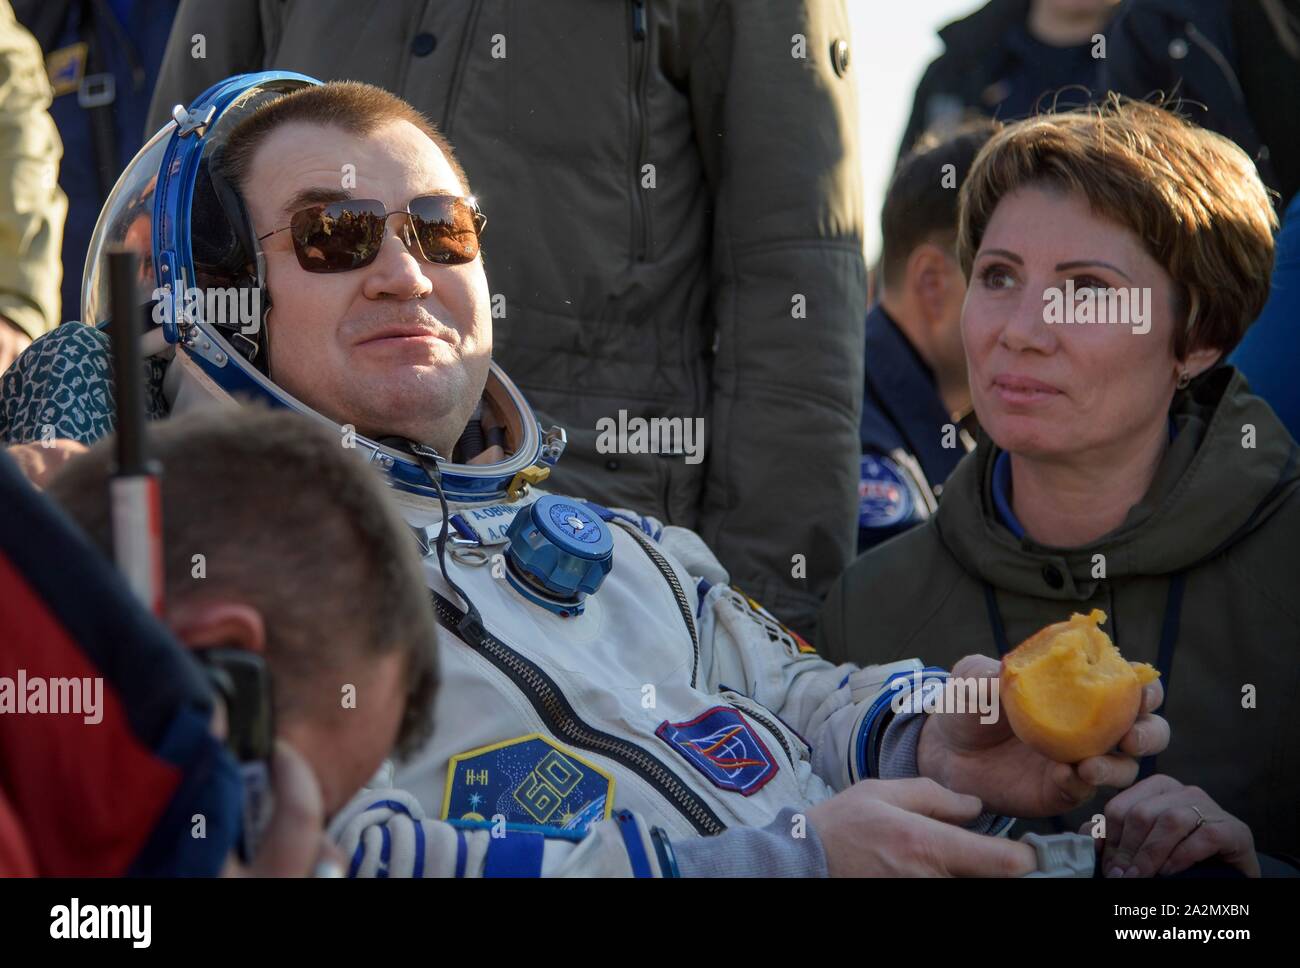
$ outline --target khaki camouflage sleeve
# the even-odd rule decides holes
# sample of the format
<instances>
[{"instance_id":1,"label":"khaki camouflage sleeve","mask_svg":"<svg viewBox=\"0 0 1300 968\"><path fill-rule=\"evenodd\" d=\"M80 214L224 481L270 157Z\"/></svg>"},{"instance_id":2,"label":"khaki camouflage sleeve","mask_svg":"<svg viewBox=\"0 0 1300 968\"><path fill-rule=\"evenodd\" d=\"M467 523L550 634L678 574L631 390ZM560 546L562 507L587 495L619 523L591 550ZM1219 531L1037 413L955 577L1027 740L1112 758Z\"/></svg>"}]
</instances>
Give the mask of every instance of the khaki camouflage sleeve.
<instances>
[{"instance_id":1,"label":"khaki camouflage sleeve","mask_svg":"<svg viewBox=\"0 0 1300 968\"><path fill-rule=\"evenodd\" d=\"M0 0L0 313L33 339L60 323L61 246L68 201L56 182L63 145L49 112L52 96L42 55L36 40L18 24L8 0Z\"/></svg>"}]
</instances>

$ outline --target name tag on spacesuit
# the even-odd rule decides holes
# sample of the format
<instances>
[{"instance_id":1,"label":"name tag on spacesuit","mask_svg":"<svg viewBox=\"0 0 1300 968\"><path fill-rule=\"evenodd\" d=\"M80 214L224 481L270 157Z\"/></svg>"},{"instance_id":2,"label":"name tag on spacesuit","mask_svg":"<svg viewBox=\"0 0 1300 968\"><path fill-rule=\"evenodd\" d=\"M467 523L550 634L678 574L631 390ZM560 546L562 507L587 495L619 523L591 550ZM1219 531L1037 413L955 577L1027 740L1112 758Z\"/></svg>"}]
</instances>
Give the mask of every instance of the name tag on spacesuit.
<instances>
[{"instance_id":1,"label":"name tag on spacesuit","mask_svg":"<svg viewBox=\"0 0 1300 968\"><path fill-rule=\"evenodd\" d=\"M449 520L452 526L465 538L477 541L483 545L507 544L506 532L519 510L527 508L531 502L509 504L495 504L477 508L467 509L452 515Z\"/></svg>"},{"instance_id":2,"label":"name tag on spacesuit","mask_svg":"<svg viewBox=\"0 0 1300 968\"><path fill-rule=\"evenodd\" d=\"M450 761L441 819L491 820L501 815L510 824L527 824L581 832L612 814L615 780L610 774L540 734L535 733L454 755Z\"/></svg>"}]
</instances>

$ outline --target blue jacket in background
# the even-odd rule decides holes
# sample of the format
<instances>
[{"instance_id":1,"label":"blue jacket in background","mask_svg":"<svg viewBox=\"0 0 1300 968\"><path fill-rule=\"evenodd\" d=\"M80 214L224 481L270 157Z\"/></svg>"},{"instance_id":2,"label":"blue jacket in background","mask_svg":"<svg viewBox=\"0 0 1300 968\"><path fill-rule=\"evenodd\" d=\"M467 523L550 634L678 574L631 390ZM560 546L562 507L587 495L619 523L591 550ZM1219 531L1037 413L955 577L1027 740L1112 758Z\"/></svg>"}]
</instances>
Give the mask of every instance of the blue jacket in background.
<instances>
[{"instance_id":1,"label":"blue jacket in background","mask_svg":"<svg viewBox=\"0 0 1300 968\"><path fill-rule=\"evenodd\" d=\"M1293 438L1300 440L1300 380L1295 369L1300 361L1300 194L1289 205L1278 237L1270 297L1264 309L1229 360L1246 375L1253 392L1267 400L1282 421Z\"/></svg>"},{"instance_id":2,"label":"blue jacket in background","mask_svg":"<svg viewBox=\"0 0 1300 968\"><path fill-rule=\"evenodd\" d=\"M859 554L928 518L935 508L945 480L974 443L969 433L957 430L941 399L931 371L890 316L878 303L866 317L864 398L860 430L862 453L859 493Z\"/></svg>"}]
</instances>

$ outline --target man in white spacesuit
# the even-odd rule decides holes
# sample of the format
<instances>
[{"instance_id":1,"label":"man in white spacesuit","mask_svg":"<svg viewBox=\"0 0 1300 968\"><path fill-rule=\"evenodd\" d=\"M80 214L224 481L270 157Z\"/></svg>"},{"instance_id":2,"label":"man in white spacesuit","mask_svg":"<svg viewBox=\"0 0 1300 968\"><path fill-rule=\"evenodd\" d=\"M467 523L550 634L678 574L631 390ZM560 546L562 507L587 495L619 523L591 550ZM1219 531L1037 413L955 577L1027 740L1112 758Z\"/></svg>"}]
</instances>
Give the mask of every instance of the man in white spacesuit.
<instances>
[{"instance_id":1,"label":"man in white spacesuit","mask_svg":"<svg viewBox=\"0 0 1300 968\"><path fill-rule=\"evenodd\" d=\"M1053 763L1017 742L1003 718L928 713L905 703L948 675L912 659L882 667L833 666L736 588L700 538L689 531L538 488L564 447L562 430L543 431L517 389L490 361L492 305L478 243L484 220L448 145L408 104L378 89L271 73L231 79L207 92L148 145L119 184L122 195L157 193L153 268L161 286L152 348L175 343L158 406L173 411L249 394L338 424L342 446L356 447L388 475L402 512L419 541L445 644L432 738L415 758L341 816L335 826L359 873L417 873L464 862L464 827L500 828L511 835L483 840L487 866L501 873L540 873L545 838L576 840L617 810L639 835L609 836L635 870L674 871L673 843L734 828L762 828L803 850L805 812L861 780L927 776L982 801L984 814L958 817L942 790L914 786L896 803L916 821L961 820L980 833L1003 833L1013 816L1054 815L1088 798L1096 786L1130 785L1140 757L1168 742L1154 689L1141 719L1115 753L1070 765ZM256 313L215 318L209 302L184 298L195 287L255 293ZM998 848L971 864L970 873L1028 870L1015 844L989 840ZM109 202L90 254L123 237ZM89 277L84 323L103 322L103 290ZM537 239L538 258L564 259L564 239ZM894 871L914 870L907 845L917 838L898 837ZM972 659L957 673L995 678L992 660ZM824 864L837 848L823 826ZM723 857L703 872L734 873ZM802 861L784 857L773 865L791 871Z\"/></svg>"}]
</instances>

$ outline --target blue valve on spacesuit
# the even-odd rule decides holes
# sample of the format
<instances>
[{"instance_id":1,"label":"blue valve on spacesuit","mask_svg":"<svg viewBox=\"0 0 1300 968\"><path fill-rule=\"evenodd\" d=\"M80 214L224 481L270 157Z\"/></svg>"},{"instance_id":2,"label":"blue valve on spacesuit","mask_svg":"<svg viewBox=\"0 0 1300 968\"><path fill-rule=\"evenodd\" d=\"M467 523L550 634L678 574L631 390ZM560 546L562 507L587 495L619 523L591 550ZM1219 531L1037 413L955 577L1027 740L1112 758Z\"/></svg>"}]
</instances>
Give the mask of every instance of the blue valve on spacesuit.
<instances>
[{"instance_id":1,"label":"blue valve on spacesuit","mask_svg":"<svg viewBox=\"0 0 1300 968\"><path fill-rule=\"evenodd\" d=\"M595 593L612 567L613 537L603 522L577 500L547 494L517 514L507 531L506 576L513 587L531 601L563 617L582 614L585 596Z\"/></svg>"}]
</instances>

